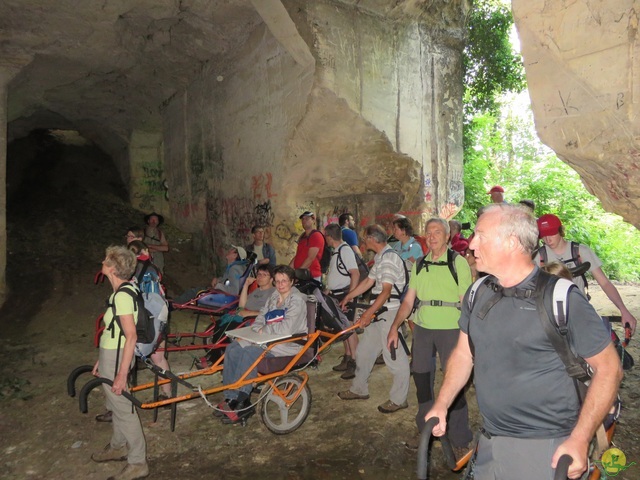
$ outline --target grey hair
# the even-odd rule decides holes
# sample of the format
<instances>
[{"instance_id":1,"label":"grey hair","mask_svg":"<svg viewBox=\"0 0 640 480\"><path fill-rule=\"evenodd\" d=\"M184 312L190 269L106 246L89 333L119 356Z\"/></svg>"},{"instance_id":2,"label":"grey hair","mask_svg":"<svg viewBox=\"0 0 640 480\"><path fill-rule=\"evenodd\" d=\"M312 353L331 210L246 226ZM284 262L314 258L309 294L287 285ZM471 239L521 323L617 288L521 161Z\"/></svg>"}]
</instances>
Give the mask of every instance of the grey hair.
<instances>
[{"instance_id":1,"label":"grey hair","mask_svg":"<svg viewBox=\"0 0 640 480\"><path fill-rule=\"evenodd\" d=\"M501 220L498 226L498 233L503 239L513 235L517 238L523 252L529 255L537 248L538 242L538 228L536 220L531 211L525 205L497 204L492 204L483 208L482 215L494 212L499 212L501 216Z\"/></svg>"},{"instance_id":2,"label":"grey hair","mask_svg":"<svg viewBox=\"0 0 640 480\"><path fill-rule=\"evenodd\" d=\"M444 229L446 236L450 236L450 227L448 221L438 217L432 217L426 223L425 228L425 232L426 230L430 224L435 223L440 224Z\"/></svg>"},{"instance_id":3,"label":"grey hair","mask_svg":"<svg viewBox=\"0 0 640 480\"><path fill-rule=\"evenodd\" d=\"M365 237L371 237L377 243L382 244L386 243L388 235L384 229L380 225L375 224L365 227Z\"/></svg>"},{"instance_id":4,"label":"grey hair","mask_svg":"<svg viewBox=\"0 0 640 480\"><path fill-rule=\"evenodd\" d=\"M343 237L342 236L342 230L339 224L335 223L331 223L325 226L325 236L332 238L334 240L338 241L342 241Z\"/></svg>"}]
</instances>

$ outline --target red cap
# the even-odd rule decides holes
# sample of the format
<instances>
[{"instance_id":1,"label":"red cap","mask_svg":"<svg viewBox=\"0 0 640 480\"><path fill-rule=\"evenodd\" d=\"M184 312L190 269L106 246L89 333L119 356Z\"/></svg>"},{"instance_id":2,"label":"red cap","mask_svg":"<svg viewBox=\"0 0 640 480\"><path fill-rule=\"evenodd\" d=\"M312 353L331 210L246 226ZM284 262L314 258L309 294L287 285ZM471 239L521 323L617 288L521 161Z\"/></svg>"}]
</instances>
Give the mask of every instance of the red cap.
<instances>
[{"instance_id":1,"label":"red cap","mask_svg":"<svg viewBox=\"0 0 640 480\"><path fill-rule=\"evenodd\" d=\"M537 221L539 232L539 237L542 238L542 237L555 235L559 233L559 230L562 225L561 221L556 215L550 214L545 214L538 218Z\"/></svg>"},{"instance_id":2,"label":"red cap","mask_svg":"<svg viewBox=\"0 0 640 480\"><path fill-rule=\"evenodd\" d=\"M497 193L495 192L503 193L505 192L504 188L498 185L495 186L494 186L489 190L488 194Z\"/></svg>"}]
</instances>

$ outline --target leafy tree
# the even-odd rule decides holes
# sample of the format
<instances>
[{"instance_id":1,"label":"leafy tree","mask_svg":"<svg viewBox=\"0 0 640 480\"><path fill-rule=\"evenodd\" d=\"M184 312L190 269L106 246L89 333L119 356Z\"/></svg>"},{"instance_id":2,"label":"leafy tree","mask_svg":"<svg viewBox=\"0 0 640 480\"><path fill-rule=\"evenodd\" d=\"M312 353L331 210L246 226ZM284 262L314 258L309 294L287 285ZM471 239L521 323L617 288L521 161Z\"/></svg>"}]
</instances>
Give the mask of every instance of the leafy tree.
<instances>
[{"instance_id":1,"label":"leafy tree","mask_svg":"<svg viewBox=\"0 0 640 480\"><path fill-rule=\"evenodd\" d=\"M524 73L521 57L512 47L509 36L513 27L513 18L509 7L499 0L475 0L468 18L467 29L468 40L463 53L463 64L465 79L465 118L469 120L479 113L490 113L497 114L499 110L499 97L506 92L520 92L526 88Z\"/></svg>"}]
</instances>

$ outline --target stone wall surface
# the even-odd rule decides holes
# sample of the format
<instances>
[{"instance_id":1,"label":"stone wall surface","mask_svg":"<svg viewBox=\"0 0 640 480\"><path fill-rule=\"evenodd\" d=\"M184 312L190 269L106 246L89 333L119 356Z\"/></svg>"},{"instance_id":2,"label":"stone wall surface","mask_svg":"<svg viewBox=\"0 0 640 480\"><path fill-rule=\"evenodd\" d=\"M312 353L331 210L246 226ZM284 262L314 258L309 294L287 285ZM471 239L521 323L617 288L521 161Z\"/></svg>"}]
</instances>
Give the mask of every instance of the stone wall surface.
<instances>
[{"instance_id":1,"label":"stone wall surface","mask_svg":"<svg viewBox=\"0 0 640 480\"><path fill-rule=\"evenodd\" d=\"M287 262L293 255L301 228L298 215L307 208L317 212L320 225L337 220L338 214L352 210L362 225L375 221L385 222L399 211L419 222L436 213L451 217L463 203L461 128L461 24L457 41L444 42L442 32L419 25L415 20L394 20L338 2L320 1L316 2L289 2L280 19L266 18L266 25L258 26L225 67L207 66L183 92L172 97L163 110L164 170L166 174L171 216L180 227L196 233L203 248L218 258L227 244L243 244L249 240L251 226L259 222L267 226L267 239L277 247L279 261ZM299 33L297 40L291 36L291 26Z\"/></svg>"},{"instance_id":2,"label":"stone wall surface","mask_svg":"<svg viewBox=\"0 0 640 480\"><path fill-rule=\"evenodd\" d=\"M209 261L228 243L247 241L252 223L265 223L282 262L289 259L301 229L297 217L303 209L314 209L323 224L349 209L361 224L387 221L393 213L403 212L420 226L428 215L453 216L463 204L461 127L462 105L461 53L464 42L464 22L470 4L467 0L208 0L108 0L102 3L40 0L3 0L0 4L0 63L18 70L6 83L7 141L22 137L35 128L75 129L102 148L112 158L128 188L132 204L142 210L160 210L175 225L194 233ZM640 151L637 121L637 2L632 0L512 0L540 138L580 173L587 187L601 199L605 207L640 225L638 176Z\"/></svg>"},{"instance_id":3,"label":"stone wall surface","mask_svg":"<svg viewBox=\"0 0 640 480\"><path fill-rule=\"evenodd\" d=\"M512 0L513 10L520 39L537 131L541 139L580 174L588 190L597 196L607 210L620 214L631 223L640 226L640 186L638 180L640 168L640 126L637 120L639 111L639 85L640 57L634 50L640 46L638 35L638 13L640 5L636 0L590 0L553 2L544 0Z\"/></svg>"}]
</instances>

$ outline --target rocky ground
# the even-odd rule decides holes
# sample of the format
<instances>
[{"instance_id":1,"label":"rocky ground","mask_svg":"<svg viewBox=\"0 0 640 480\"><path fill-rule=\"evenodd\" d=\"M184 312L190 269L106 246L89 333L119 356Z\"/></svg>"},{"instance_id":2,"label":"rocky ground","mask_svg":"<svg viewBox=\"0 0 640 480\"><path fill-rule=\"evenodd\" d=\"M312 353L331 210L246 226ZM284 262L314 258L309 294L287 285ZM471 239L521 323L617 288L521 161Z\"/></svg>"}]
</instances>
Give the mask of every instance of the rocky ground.
<instances>
[{"instance_id":1,"label":"rocky ground","mask_svg":"<svg viewBox=\"0 0 640 480\"><path fill-rule=\"evenodd\" d=\"M80 414L77 400L66 395L66 377L75 366L94 363L98 352L93 347L94 320L102 311L109 291L107 284L92 284L106 245L121 242L126 226L140 222L143 214L129 209L115 171L96 152L85 147L55 147L54 154L41 159L15 181L9 199L9 278L14 292L0 311L0 479L103 479L119 470L120 464L96 464L90 460L91 452L104 446L110 438L110 425L96 423L93 416L104 409L98 391L90 397L89 414ZM246 427L224 425L212 417L210 408L200 399L179 404L175 433L170 431L169 412L162 410L156 423L150 410L141 413L148 445L148 455L153 479L208 477L226 479L240 479L258 476L269 479L386 479L415 478L416 455L405 450L402 442L414 433L415 390L410 391L410 408L389 416L378 413L376 406L386 400L388 375L384 367L375 367L370 401L342 402L335 393L349 386L330 369L339 361L341 346L324 355L318 368L308 370L313 398L311 413L304 426L289 435L277 436L268 431L255 415ZM167 280L171 295L207 280L209 273L200 270L193 258L188 237L167 225L172 251L167 257ZM625 407L614 441L626 454L629 462L640 461L638 434L639 377L636 368L626 373L621 392ZM640 300L636 284L618 286L632 312L640 318ZM436 444L430 479L460 478L446 470ZM183 312L173 312L172 331L187 331L193 326L194 316ZM191 369L193 354L183 352L170 355L173 370L181 372ZM616 313L600 291L592 287L593 301L602 314ZM633 466L615 478L640 479L640 466ZM30 147L23 145L10 150L10 163L18 153L28 157ZM215 384L220 378L204 378L202 386ZM628 350L638 359L635 340ZM478 414L472 400L474 425Z\"/></svg>"}]
</instances>

